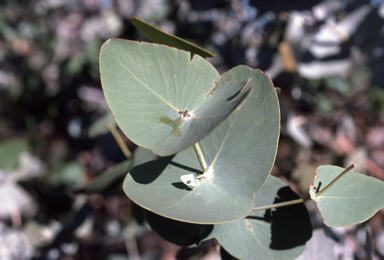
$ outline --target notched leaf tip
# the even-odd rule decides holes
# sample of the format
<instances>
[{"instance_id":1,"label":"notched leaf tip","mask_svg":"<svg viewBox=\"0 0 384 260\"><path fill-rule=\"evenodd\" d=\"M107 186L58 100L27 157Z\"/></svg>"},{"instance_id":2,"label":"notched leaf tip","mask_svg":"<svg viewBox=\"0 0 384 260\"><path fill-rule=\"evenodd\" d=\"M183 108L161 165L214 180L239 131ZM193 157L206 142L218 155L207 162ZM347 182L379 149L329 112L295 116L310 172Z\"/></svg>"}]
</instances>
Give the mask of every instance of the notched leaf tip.
<instances>
[{"instance_id":1,"label":"notched leaf tip","mask_svg":"<svg viewBox=\"0 0 384 260\"><path fill-rule=\"evenodd\" d=\"M191 63L195 55L195 53L189 52L190 60Z\"/></svg>"}]
</instances>

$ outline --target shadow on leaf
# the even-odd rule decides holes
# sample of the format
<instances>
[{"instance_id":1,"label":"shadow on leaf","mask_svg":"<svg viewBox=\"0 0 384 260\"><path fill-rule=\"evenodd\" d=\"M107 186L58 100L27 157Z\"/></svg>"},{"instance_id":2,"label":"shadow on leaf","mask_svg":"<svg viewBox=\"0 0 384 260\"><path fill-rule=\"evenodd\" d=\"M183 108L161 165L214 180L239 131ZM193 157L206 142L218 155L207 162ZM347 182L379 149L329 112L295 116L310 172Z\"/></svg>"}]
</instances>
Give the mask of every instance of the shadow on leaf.
<instances>
[{"instance_id":1,"label":"shadow on leaf","mask_svg":"<svg viewBox=\"0 0 384 260\"><path fill-rule=\"evenodd\" d=\"M145 210L145 216L148 223L154 231L158 234L164 239L179 246L186 247L195 245L199 245L201 241L209 235L212 231L214 226L213 225L209 225L193 224L185 222L178 221L161 216L149 211Z\"/></svg>"},{"instance_id":2,"label":"shadow on leaf","mask_svg":"<svg viewBox=\"0 0 384 260\"><path fill-rule=\"evenodd\" d=\"M282 250L291 249L305 244L312 237L312 227L307 209L303 203L293 205L266 210L266 211L263 217L249 216L246 218L259 220L271 223L271 237L270 248L274 250ZM273 204L294 200L300 198L288 187L286 186L279 189Z\"/></svg>"},{"instance_id":3,"label":"shadow on leaf","mask_svg":"<svg viewBox=\"0 0 384 260\"><path fill-rule=\"evenodd\" d=\"M182 182L176 182L171 184L173 185L173 186L179 189L184 189L188 191L192 191L192 189L187 186L187 185Z\"/></svg>"},{"instance_id":4,"label":"shadow on leaf","mask_svg":"<svg viewBox=\"0 0 384 260\"><path fill-rule=\"evenodd\" d=\"M190 173L201 174L202 172L202 171L197 169L186 166L172 161L170 161L169 164L182 169L185 170L192 172Z\"/></svg>"},{"instance_id":5,"label":"shadow on leaf","mask_svg":"<svg viewBox=\"0 0 384 260\"><path fill-rule=\"evenodd\" d=\"M173 159L174 155L172 155L159 160L153 161L148 162L137 166L132 169L130 173L130 174L135 182L142 184L148 184L154 181L166 168L169 164L172 159Z\"/></svg>"},{"instance_id":6,"label":"shadow on leaf","mask_svg":"<svg viewBox=\"0 0 384 260\"><path fill-rule=\"evenodd\" d=\"M283 250L292 248L303 245L312 237L312 225L308 216L308 212L304 204L297 204L273 209L271 218L272 222L271 231L272 235L270 247L272 249L279 250ZM274 204L294 200L299 198L288 186L280 188L274 201ZM268 214L267 210L266 214Z\"/></svg>"}]
</instances>

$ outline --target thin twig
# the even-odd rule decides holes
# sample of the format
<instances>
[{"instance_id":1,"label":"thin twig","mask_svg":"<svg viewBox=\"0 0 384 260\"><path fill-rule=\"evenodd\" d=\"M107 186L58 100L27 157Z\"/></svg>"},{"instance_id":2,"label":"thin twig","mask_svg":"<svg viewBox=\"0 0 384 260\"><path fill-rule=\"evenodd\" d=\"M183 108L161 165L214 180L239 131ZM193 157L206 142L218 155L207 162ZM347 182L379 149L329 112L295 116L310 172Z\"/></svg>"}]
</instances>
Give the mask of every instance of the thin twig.
<instances>
[{"instance_id":1,"label":"thin twig","mask_svg":"<svg viewBox=\"0 0 384 260\"><path fill-rule=\"evenodd\" d=\"M309 196L308 197L300 199L284 202L270 205L266 206L258 207L252 209L252 211L257 211L270 209L275 208L286 206L297 204L298 204L302 203L311 199Z\"/></svg>"},{"instance_id":2,"label":"thin twig","mask_svg":"<svg viewBox=\"0 0 384 260\"><path fill-rule=\"evenodd\" d=\"M252 211L257 211L270 209L275 208L292 205L302 203L311 199L311 198L309 195L308 197L301 199L294 200L280 203L275 204L271 205L253 208ZM316 193L315 197L317 197L323 193L328 189L335 183L343 176L348 172L354 168L356 166L353 164L350 166L340 174L330 183L323 189L317 193Z\"/></svg>"},{"instance_id":3,"label":"thin twig","mask_svg":"<svg viewBox=\"0 0 384 260\"><path fill-rule=\"evenodd\" d=\"M353 164L346 169L340 174L331 182L323 189L315 194L315 197L317 197L321 195L323 193L328 189L342 177L348 172L354 168L356 166Z\"/></svg>"},{"instance_id":4,"label":"thin twig","mask_svg":"<svg viewBox=\"0 0 384 260\"><path fill-rule=\"evenodd\" d=\"M109 130L115 139L120 148L126 157L129 159L132 157L132 153L129 150L121 136L113 125L109 124L107 126Z\"/></svg>"},{"instance_id":5,"label":"thin twig","mask_svg":"<svg viewBox=\"0 0 384 260\"><path fill-rule=\"evenodd\" d=\"M135 236L135 228L137 228L137 225L134 221L134 224L128 224L126 228L123 231L123 236L125 241L125 245L128 253L128 258L134 260L141 260Z\"/></svg>"}]
</instances>

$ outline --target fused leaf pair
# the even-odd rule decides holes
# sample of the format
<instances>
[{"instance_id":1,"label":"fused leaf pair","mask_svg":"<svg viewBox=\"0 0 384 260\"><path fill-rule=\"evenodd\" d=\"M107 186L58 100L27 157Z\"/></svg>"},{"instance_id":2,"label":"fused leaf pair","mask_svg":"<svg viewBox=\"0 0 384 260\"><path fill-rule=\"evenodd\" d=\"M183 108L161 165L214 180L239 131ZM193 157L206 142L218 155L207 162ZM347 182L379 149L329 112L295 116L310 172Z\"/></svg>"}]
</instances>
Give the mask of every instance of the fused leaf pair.
<instances>
[{"instance_id":1,"label":"fused leaf pair","mask_svg":"<svg viewBox=\"0 0 384 260\"><path fill-rule=\"evenodd\" d=\"M190 146L204 137L222 122L246 100L252 89L249 85L250 78L238 80L220 81L220 77L214 66L196 54L190 61L189 53L165 46L114 39L105 42L100 53L100 63L101 79L106 99L120 128L131 140L140 146L151 149L155 153L161 156L166 156L174 154Z\"/></svg>"},{"instance_id":2,"label":"fused leaf pair","mask_svg":"<svg viewBox=\"0 0 384 260\"><path fill-rule=\"evenodd\" d=\"M247 216L252 209L254 193L258 191L266 180L274 162L279 134L279 108L276 93L270 80L263 72L244 66L238 66L220 76L210 63L196 55L190 61L189 53L165 46L112 39L103 44L100 56L101 78L105 96L119 126L129 139L141 146L149 148L161 156L178 153L172 157L139 165L132 170L124 182L124 190L131 199L143 207L169 217L195 223L217 223L235 220ZM198 140L212 175L192 190L179 180L182 175L198 173L201 169L192 146Z\"/></svg>"}]
</instances>

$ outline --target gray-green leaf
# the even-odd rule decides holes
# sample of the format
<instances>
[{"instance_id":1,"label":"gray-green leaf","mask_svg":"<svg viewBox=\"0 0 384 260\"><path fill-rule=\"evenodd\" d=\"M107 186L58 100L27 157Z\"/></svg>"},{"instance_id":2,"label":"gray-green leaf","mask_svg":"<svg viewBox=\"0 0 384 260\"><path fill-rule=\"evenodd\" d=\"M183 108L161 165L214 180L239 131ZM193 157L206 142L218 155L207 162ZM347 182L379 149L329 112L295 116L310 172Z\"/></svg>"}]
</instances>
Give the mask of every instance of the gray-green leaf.
<instances>
[{"instance_id":1,"label":"gray-green leaf","mask_svg":"<svg viewBox=\"0 0 384 260\"><path fill-rule=\"evenodd\" d=\"M222 80L240 80L244 78L254 78L250 84L255 87L248 100L241 109L231 116L216 129L199 143L207 164L211 170L212 176L201 179L201 184L192 189L181 182L180 177L187 174L197 174L201 169L195 152L192 147L180 152L174 156L151 162L135 167L125 179L123 187L126 194L136 203L145 208L161 215L186 222L210 224L227 222L242 218L248 215L252 208L254 193L260 189L268 177L275 158L279 133L279 109L276 94L270 79L259 70L253 70L245 66L239 66L222 75Z\"/></svg>"},{"instance_id":2,"label":"gray-green leaf","mask_svg":"<svg viewBox=\"0 0 384 260\"><path fill-rule=\"evenodd\" d=\"M314 185L310 187L311 198L315 200L326 225L334 227L343 227L363 222L370 218L380 209L384 206L384 182L374 178L352 171L347 173L336 182L330 188L320 195L316 197L316 193L324 188L338 176L344 169L340 167L329 165L324 165L317 168L317 175L314 181Z\"/></svg>"},{"instance_id":3,"label":"gray-green leaf","mask_svg":"<svg viewBox=\"0 0 384 260\"><path fill-rule=\"evenodd\" d=\"M150 149L155 153L161 156L167 156L183 150L201 139L208 134L228 117L232 112L236 111L247 98L252 90L247 84L251 78L244 78L240 80L216 82L221 79L215 68L207 61L196 54L191 61L188 52L183 51L162 45L136 42L118 39L110 39L102 46L100 54L100 62L101 80L107 102L119 126L129 139L138 145Z\"/></svg>"}]
</instances>

